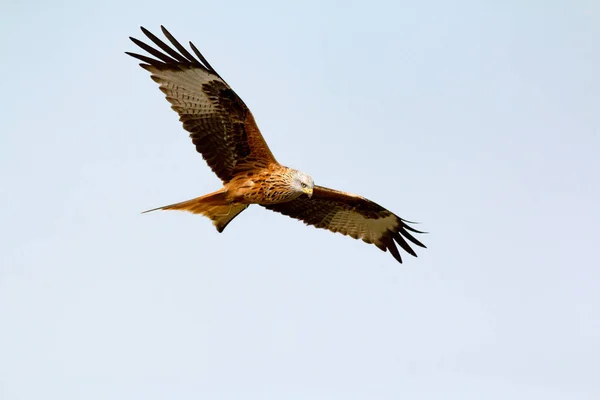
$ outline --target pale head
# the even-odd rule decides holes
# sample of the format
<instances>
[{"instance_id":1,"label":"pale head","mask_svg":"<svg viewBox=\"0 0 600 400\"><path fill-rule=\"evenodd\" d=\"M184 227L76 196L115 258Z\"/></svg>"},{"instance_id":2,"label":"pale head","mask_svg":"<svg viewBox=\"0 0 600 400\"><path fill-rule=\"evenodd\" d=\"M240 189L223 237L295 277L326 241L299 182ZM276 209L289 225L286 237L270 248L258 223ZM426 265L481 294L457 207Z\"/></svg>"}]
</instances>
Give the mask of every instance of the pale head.
<instances>
[{"instance_id":1,"label":"pale head","mask_svg":"<svg viewBox=\"0 0 600 400\"><path fill-rule=\"evenodd\" d=\"M314 185L313 179L308 175L300 171L296 170L292 170L292 177L291 186L294 191L302 193L308 195L309 198L312 197Z\"/></svg>"}]
</instances>

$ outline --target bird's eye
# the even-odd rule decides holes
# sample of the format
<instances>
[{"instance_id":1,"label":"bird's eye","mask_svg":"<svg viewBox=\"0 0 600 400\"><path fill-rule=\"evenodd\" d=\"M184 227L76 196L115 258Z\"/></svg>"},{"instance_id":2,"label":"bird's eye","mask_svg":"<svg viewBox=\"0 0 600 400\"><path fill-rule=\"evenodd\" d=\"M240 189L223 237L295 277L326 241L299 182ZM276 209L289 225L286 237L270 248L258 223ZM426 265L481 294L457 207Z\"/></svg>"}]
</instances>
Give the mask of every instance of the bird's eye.
<instances>
[{"instance_id":1,"label":"bird's eye","mask_svg":"<svg viewBox=\"0 0 600 400\"><path fill-rule=\"evenodd\" d=\"M301 187L304 188L308 187L307 186L305 183L301 183Z\"/></svg>"}]
</instances>

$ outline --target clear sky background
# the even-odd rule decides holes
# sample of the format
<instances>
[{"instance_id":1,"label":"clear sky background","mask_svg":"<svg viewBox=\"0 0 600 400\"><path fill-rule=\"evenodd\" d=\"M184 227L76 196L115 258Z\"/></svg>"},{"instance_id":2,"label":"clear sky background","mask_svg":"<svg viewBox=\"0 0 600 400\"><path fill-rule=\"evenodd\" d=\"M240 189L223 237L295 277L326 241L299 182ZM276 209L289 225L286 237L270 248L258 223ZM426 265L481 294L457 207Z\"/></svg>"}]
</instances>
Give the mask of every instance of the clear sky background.
<instances>
[{"instance_id":1,"label":"clear sky background","mask_svg":"<svg viewBox=\"0 0 600 400\"><path fill-rule=\"evenodd\" d=\"M0 396L1 400L78 399L596 399L600 398L600 3L596 1L379 1L247 2L191 1L21 2L5 0L0 7L1 81L0 114ZM420 238L430 247L400 264L373 246L314 228L255 206L244 212L220 235L206 218L176 211L139 215L143 210L195 197L221 186L194 148L159 89L124 51L137 50L127 36L141 37L140 24L157 33L162 23L183 43L191 39L249 106L276 157L285 164L306 171L320 184L365 195L431 233Z\"/></svg>"}]
</instances>

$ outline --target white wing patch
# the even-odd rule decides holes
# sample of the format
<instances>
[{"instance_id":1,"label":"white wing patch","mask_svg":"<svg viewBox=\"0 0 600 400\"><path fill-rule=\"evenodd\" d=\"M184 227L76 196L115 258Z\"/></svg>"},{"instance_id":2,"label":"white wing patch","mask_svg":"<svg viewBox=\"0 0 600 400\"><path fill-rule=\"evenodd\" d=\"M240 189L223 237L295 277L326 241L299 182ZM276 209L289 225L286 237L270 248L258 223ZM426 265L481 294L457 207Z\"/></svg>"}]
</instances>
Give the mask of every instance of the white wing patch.
<instances>
[{"instance_id":1,"label":"white wing patch","mask_svg":"<svg viewBox=\"0 0 600 400\"><path fill-rule=\"evenodd\" d=\"M186 69L176 70L160 70L151 66L147 68L152 74L152 78L155 82L159 83L161 91L166 95L168 101L172 104L172 108L179 113L185 112L187 114L200 115L213 114L217 114L218 111L207 95L202 89L202 85L215 80L221 82L226 85L221 79L198 68L191 67Z\"/></svg>"},{"instance_id":2,"label":"white wing patch","mask_svg":"<svg viewBox=\"0 0 600 400\"><path fill-rule=\"evenodd\" d=\"M398 224L398 220L396 216L390 213L388 216L377 219L369 219L358 213L353 211L342 210L337 212L332 218L330 226L338 226L342 227L339 232L362 240L368 243L374 243L379 242L380 238L389 230L396 228Z\"/></svg>"}]
</instances>

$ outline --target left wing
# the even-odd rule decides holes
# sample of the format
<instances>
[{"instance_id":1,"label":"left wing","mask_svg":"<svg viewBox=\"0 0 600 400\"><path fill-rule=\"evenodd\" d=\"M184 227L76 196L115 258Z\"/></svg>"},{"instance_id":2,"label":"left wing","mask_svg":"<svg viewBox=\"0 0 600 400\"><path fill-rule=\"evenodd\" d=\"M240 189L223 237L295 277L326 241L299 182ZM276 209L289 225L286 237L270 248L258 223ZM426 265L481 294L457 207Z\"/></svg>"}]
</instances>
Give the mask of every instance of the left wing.
<instances>
[{"instance_id":1,"label":"left wing","mask_svg":"<svg viewBox=\"0 0 600 400\"><path fill-rule=\"evenodd\" d=\"M397 216L388 210L369 200L360 196L319 186L314 186L312 198L301 197L289 202L262 206L266 208L302 221L309 225L348 235L352 237L375 245L384 252L388 250L398 262L402 263L402 259L398 250L396 243L409 254L417 256L406 239L416 245L425 248L423 244L411 235L409 231L416 233L424 233L409 226L407 221Z\"/></svg>"}]
</instances>

